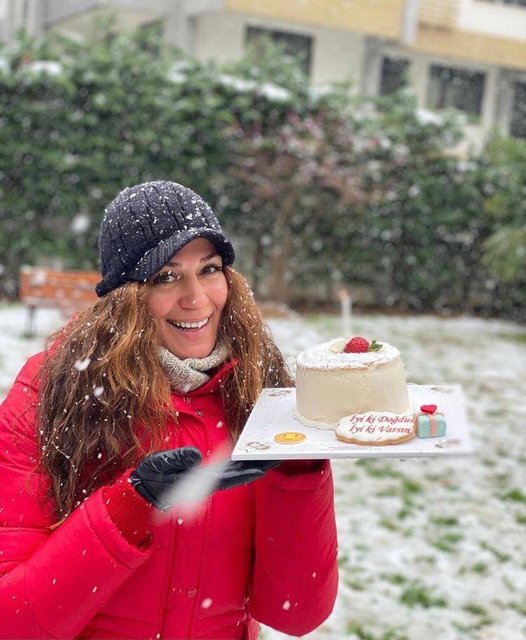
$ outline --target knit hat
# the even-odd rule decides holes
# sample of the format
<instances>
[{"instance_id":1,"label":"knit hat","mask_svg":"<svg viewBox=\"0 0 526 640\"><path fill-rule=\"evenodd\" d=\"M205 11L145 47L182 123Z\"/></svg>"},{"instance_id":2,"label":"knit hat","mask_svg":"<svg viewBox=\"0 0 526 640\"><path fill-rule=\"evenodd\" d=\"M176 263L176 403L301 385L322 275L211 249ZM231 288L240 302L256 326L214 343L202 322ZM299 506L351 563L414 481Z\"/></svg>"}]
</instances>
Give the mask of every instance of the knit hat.
<instances>
[{"instance_id":1,"label":"knit hat","mask_svg":"<svg viewBox=\"0 0 526 640\"><path fill-rule=\"evenodd\" d=\"M208 238L214 245L227 266L233 263L235 255L232 245L225 237L214 213L201 197L186 187L171 181L153 181L127 188L120 192L107 208L101 224L99 242L102 279L96 286L97 296L103 296L128 281L146 281L155 275L171 257L194 238Z\"/></svg>"}]
</instances>

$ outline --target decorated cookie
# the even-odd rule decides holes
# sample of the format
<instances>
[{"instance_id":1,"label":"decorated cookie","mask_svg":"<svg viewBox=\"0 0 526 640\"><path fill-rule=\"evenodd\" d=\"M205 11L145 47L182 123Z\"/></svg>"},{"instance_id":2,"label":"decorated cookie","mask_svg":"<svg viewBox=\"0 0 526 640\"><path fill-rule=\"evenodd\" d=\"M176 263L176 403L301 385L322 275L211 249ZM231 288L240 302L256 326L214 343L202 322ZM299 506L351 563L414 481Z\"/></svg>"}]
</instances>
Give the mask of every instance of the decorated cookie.
<instances>
[{"instance_id":1,"label":"decorated cookie","mask_svg":"<svg viewBox=\"0 0 526 640\"><path fill-rule=\"evenodd\" d=\"M306 438L305 434L298 432L282 432L275 435L274 438L275 442L282 444L297 444L304 441Z\"/></svg>"},{"instance_id":2,"label":"decorated cookie","mask_svg":"<svg viewBox=\"0 0 526 640\"><path fill-rule=\"evenodd\" d=\"M396 445L413 438L415 434L413 417L408 414L401 414L369 412L362 414L357 414L345 417L340 420L336 429L336 437L343 442L360 445L373 446Z\"/></svg>"},{"instance_id":3,"label":"decorated cookie","mask_svg":"<svg viewBox=\"0 0 526 640\"><path fill-rule=\"evenodd\" d=\"M415 419L415 423L416 433L419 438L442 437L446 435L446 420L443 414L437 412L437 406L433 404L423 405L420 408L420 413L416 414Z\"/></svg>"}]
</instances>

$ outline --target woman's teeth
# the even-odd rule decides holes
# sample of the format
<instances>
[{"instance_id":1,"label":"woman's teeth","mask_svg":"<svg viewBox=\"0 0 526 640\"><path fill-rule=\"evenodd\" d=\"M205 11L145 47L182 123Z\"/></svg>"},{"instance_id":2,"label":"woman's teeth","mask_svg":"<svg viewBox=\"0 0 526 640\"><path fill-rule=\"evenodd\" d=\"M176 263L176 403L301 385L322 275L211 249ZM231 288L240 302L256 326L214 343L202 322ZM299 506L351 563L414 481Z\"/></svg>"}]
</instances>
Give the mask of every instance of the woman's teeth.
<instances>
[{"instance_id":1,"label":"woman's teeth","mask_svg":"<svg viewBox=\"0 0 526 640\"><path fill-rule=\"evenodd\" d=\"M205 319L200 321L194 322L179 322L171 320L168 320L169 323L176 327L186 329L198 329L206 325L209 319L210 318Z\"/></svg>"}]
</instances>

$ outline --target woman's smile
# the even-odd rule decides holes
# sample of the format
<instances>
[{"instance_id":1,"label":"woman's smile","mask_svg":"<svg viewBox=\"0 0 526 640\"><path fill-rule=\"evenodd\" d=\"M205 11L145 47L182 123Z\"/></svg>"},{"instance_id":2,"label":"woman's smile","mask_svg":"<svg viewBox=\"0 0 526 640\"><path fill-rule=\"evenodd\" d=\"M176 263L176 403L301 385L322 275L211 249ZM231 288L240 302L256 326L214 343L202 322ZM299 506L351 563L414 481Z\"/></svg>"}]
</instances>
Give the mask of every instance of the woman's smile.
<instances>
[{"instance_id":1,"label":"woman's smile","mask_svg":"<svg viewBox=\"0 0 526 640\"><path fill-rule=\"evenodd\" d=\"M168 319L167 322L176 328L186 331L196 331L204 327L209 322L209 317L205 318L205 319L197 321L180 321L172 320Z\"/></svg>"}]
</instances>

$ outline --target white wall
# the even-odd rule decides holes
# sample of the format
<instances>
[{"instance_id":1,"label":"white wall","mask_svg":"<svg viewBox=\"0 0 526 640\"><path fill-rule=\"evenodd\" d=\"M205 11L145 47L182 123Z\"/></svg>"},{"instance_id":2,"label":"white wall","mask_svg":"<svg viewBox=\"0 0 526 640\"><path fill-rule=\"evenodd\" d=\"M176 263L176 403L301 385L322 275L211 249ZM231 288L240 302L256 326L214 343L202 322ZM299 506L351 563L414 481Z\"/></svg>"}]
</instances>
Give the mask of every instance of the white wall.
<instances>
[{"instance_id":1,"label":"white wall","mask_svg":"<svg viewBox=\"0 0 526 640\"><path fill-rule=\"evenodd\" d=\"M526 7L504 5L486 0L460 0L457 27L464 30L506 38L526 41Z\"/></svg>"},{"instance_id":2,"label":"white wall","mask_svg":"<svg viewBox=\"0 0 526 640\"><path fill-rule=\"evenodd\" d=\"M347 32L323 29L315 32L314 52L312 70L312 85L323 85L334 81L351 79L354 87L359 88L364 61L364 46L365 40L364 36Z\"/></svg>"},{"instance_id":3,"label":"white wall","mask_svg":"<svg viewBox=\"0 0 526 640\"><path fill-rule=\"evenodd\" d=\"M313 85L322 85L349 77L357 87L359 83L363 61L364 36L342 31L299 26L279 21L259 19L252 16L236 13L209 13L200 16L197 21L197 41L194 54L201 60L215 60L219 62L231 61L240 57L243 53L245 45L245 31L248 26L271 29L311 36L313 40L311 59L311 81Z\"/></svg>"},{"instance_id":4,"label":"white wall","mask_svg":"<svg viewBox=\"0 0 526 640\"><path fill-rule=\"evenodd\" d=\"M197 17L196 34L196 40L194 44L194 54L201 60L206 61L213 60L219 62L228 62L236 60L242 55L244 34L242 27L242 20L236 15L225 13L202 14Z\"/></svg>"},{"instance_id":5,"label":"white wall","mask_svg":"<svg viewBox=\"0 0 526 640\"><path fill-rule=\"evenodd\" d=\"M42 32L41 17L41 7L40 0L0 0L0 40L9 41L13 39L19 29L23 28L31 35L38 35Z\"/></svg>"}]
</instances>

